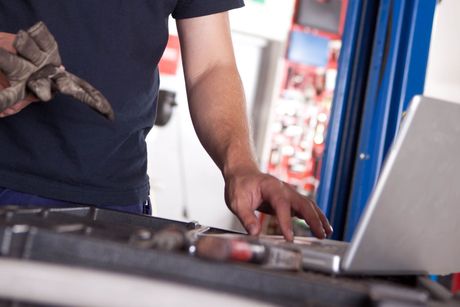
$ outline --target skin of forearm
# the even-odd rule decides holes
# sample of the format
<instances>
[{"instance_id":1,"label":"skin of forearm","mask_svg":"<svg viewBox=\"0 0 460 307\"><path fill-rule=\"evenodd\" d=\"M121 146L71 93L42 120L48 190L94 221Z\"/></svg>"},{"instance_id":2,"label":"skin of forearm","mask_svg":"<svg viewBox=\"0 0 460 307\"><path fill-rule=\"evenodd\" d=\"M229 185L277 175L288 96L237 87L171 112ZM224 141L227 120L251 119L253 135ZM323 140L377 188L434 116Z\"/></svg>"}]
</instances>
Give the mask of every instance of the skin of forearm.
<instances>
[{"instance_id":1,"label":"skin of forearm","mask_svg":"<svg viewBox=\"0 0 460 307\"><path fill-rule=\"evenodd\" d=\"M253 212L264 202L268 202L272 211L276 214L283 233L287 240L293 240L291 214L294 212L305 219L318 237L324 238L324 233L330 234L332 231L326 219L314 202L299 194L287 184L259 171L252 149L242 84L236 67L227 12L200 17L177 20L179 35L191 115L198 136L202 144L223 173L225 181L225 198L228 207L240 220L251 235L259 234L261 228L257 217Z\"/></svg>"},{"instance_id":2,"label":"skin of forearm","mask_svg":"<svg viewBox=\"0 0 460 307\"><path fill-rule=\"evenodd\" d=\"M254 154L246 111L243 86L235 65L227 65L216 65L210 68L199 77L193 85L188 86L188 97L192 121L197 134L200 141L208 153L222 172L224 177L229 176L238 171L258 169Z\"/></svg>"}]
</instances>

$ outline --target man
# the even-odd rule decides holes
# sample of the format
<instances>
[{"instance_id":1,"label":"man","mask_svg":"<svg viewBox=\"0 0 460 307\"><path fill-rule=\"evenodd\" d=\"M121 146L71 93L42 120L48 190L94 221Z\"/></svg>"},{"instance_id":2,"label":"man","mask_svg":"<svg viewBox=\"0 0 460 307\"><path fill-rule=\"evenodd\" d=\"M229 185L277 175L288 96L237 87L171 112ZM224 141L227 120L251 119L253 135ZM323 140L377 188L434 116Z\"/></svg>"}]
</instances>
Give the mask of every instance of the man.
<instances>
[{"instance_id":1,"label":"man","mask_svg":"<svg viewBox=\"0 0 460 307\"><path fill-rule=\"evenodd\" d=\"M87 80L102 92L111 103L115 113L115 119L112 123L70 97L58 95L49 103L37 102L30 96L0 113L0 192L0 203L35 204L59 204L80 203L141 213L146 211L142 207L148 199L149 186L146 171L146 151L145 138L154 121L159 80L157 66L167 41L167 21L170 15L177 20L190 110L195 129L201 142L221 171L225 180L225 196L228 207L240 220L249 233L255 235L260 232L260 225L254 211L258 209L275 212L286 240L292 240L291 213L304 218L316 236L323 239L333 231L327 220L314 202L299 194L287 184L259 171L252 151L245 112L243 87L235 64L226 10L243 6L243 0L103 0L99 1L81 0L56 1L52 0L0 0L0 47L13 52L14 33L21 29L26 29L41 20L46 24L57 40L64 65L68 70ZM3 89L9 84L2 79Z\"/></svg>"}]
</instances>

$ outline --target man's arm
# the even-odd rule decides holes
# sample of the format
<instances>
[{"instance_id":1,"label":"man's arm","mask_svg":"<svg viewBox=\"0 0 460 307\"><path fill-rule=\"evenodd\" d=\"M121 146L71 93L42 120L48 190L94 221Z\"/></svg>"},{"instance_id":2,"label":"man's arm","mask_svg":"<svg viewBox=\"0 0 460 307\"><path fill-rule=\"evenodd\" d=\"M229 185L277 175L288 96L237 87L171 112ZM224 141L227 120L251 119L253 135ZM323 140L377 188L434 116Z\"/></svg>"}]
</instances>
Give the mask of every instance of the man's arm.
<instances>
[{"instance_id":1,"label":"man's arm","mask_svg":"<svg viewBox=\"0 0 460 307\"><path fill-rule=\"evenodd\" d=\"M259 171L252 148L247 118L243 87L235 63L227 12L207 16L180 20L177 21L180 40L187 91L192 120L199 139L221 171L225 181L225 196L228 207L240 220L248 232L254 235L260 233L260 225L254 211L264 202L268 202L277 216L283 234L288 241L293 239L291 220L291 212L305 219L316 236L322 238L332 233L332 229L325 217L313 201L299 194L287 184Z\"/></svg>"}]
</instances>

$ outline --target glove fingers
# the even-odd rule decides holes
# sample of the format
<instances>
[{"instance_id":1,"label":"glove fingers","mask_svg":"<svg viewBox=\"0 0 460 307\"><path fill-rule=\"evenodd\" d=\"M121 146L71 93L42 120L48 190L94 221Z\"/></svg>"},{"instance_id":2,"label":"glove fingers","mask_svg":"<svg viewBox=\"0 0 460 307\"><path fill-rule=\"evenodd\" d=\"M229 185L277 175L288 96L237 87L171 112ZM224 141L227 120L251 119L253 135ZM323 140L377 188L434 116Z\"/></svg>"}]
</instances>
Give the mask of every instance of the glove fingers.
<instances>
[{"instance_id":1,"label":"glove fingers","mask_svg":"<svg viewBox=\"0 0 460 307\"><path fill-rule=\"evenodd\" d=\"M0 92L0 112L2 112L9 107L22 100L25 99L26 95L25 86L22 84L17 84L19 85L9 87L1 91Z\"/></svg>"},{"instance_id":2,"label":"glove fingers","mask_svg":"<svg viewBox=\"0 0 460 307\"><path fill-rule=\"evenodd\" d=\"M57 45L53 35L50 32L46 26L43 22L39 22L33 26L27 30L27 31L29 35L39 47L42 51L47 52L53 51L56 49Z\"/></svg>"},{"instance_id":3,"label":"glove fingers","mask_svg":"<svg viewBox=\"0 0 460 307\"><path fill-rule=\"evenodd\" d=\"M27 85L28 89L32 91L40 100L44 101L48 101L52 99L53 95L52 91L53 89L53 85L52 80L57 78L65 73L65 69L62 67L58 67L51 65L46 65L36 72L31 75L27 81Z\"/></svg>"},{"instance_id":4,"label":"glove fingers","mask_svg":"<svg viewBox=\"0 0 460 307\"><path fill-rule=\"evenodd\" d=\"M28 81L27 85L28 89L34 93L41 101L50 101L53 97L51 80L48 78L39 78L41 79L36 79Z\"/></svg>"},{"instance_id":5,"label":"glove fingers","mask_svg":"<svg viewBox=\"0 0 460 307\"><path fill-rule=\"evenodd\" d=\"M27 32L20 30L18 33L14 42L14 46L18 53L19 54L31 62L36 66L39 67L47 60L47 56L39 47Z\"/></svg>"},{"instance_id":6,"label":"glove fingers","mask_svg":"<svg viewBox=\"0 0 460 307\"><path fill-rule=\"evenodd\" d=\"M89 106L93 108L111 120L114 120L114 112L109 102L103 95L103 94L86 81L70 73L68 73L74 82L78 84L88 95L91 99L86 102Z\"/></svg>"},{"instance_id":7,"label":"glove fingers","mask_svg":"<svg viewBox=\"0 0 460 307\"><path fill-rule=\"evenodd\" d=\"M31 67L31 64L17 56L1 48L0 49L0 69L5 75L9 81L18 81L27 78L27 74Z\"/></svg>"},{"instance_id":8,"label":"glove fingers","mask_svg":"<svg viewBox=\"0 0 460 307\"><path fill-rule=\"evenodd\" d=\"M114 118L114 113L110 104L105 97L101 93L88 83L72 74L67 72L64 74L58 76L55 80L56 88L62 93L69 95L86 104L100 113L112 121Z\"/></svg>"},{"instance_id":9,"label":"glove fingers","mask_svg":"<svg viewBox=\"0 0 460 307\"><path fill-rule=\"evenodd\" d=\"M2 48L0 48L0 69L5 75L9 80L10 75L14 74L18 65L19 60L21 59Z\"/></svg>"}]
</instances>

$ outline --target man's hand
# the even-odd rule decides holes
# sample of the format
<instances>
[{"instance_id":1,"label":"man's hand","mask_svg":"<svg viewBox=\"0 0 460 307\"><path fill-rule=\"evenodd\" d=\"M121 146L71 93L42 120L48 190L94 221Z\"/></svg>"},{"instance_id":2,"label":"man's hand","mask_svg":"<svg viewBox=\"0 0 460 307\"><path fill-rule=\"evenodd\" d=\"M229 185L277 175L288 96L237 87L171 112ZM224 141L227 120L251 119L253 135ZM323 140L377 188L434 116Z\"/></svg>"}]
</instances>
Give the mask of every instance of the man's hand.
<instances>
[{"instance_id":1,"label":"man's hand","mask_svg":"<svg viewBox=\"0 0 460 307\"><path fill-rule=\"evenodd\" d=\"M66 71L62 64L58 46L54 37L43 22L39 22L26 31L20 30L16 36L3 33L3 44L6 48L0 48L0 68L7 82L3 82L3 90L0 90L0 112L7 112L3 115L11 115L19 111L31 102L27 99L29 93L33 93L42 101L50 101L56 92L69 95L86 104L109 119L114 120L114 113L110 104L103 95L86 81Z\"/></svg>"},{"instance_id":2,"label":"man's hand","mask_svg":"<svg viewBox=\"0 0 460 307\"><path fill-rule=\"evenodd\" d=\"M305 220L316 237L323 238L332 234L332 228L327 219L315 203L315 202L299 193L286 183L279 180L272 176L262 173L255 169L236 172L231 175L226 177L226 184L225 191L226 201L230 209L239 219L250 235L256 235L260 233L260 224L254 210L261 211L265 213L276 214L280 227L285 238L289 241L293 240L292 222L291 217L296 216Z\"/></svg>"},{"instance_id":3,"label":"man's hand","mask_svg":"<svg viewBox=\"0 0 460 307\"><path fill-rule=\"evenodd\" d=\"M16 114L17 113L33 102L39 101L38 98L33 95L26 95L25 99L7 108L0 113L0 118ZM0 47L16 55L16 51L12 44L17 36L9 33L0 32ZM10 84L4 74L0 70L0 91L10 87Z\"/></svg>"}]
</instances>

